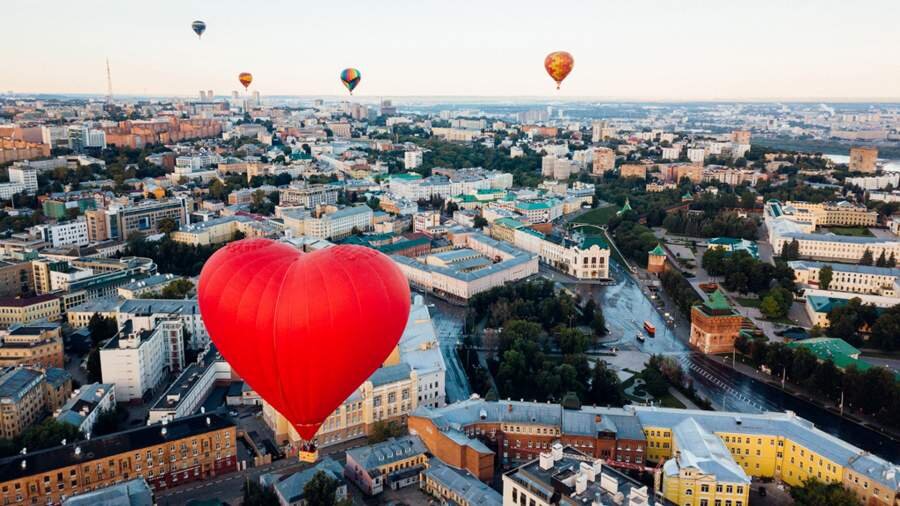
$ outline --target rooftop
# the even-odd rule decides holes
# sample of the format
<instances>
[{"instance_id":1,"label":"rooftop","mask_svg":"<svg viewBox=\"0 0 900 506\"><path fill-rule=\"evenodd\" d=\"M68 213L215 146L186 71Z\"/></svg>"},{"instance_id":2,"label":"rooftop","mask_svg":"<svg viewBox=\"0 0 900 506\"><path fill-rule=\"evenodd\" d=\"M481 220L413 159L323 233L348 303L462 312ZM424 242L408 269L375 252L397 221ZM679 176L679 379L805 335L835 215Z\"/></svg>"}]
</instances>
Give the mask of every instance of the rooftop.
<instances>
[{"instance_id":1,"label":"rooftop","mask_svg":"<svg viewBox=\"0 0 900 506\"><path fill-rule=\"evenodd\" d=\"M65 445L0 459L0 482L5 482L52 471L64 467L81 464L164 443L223 429L235 427L234 422L227 417L216 413L208 413L204 415L190 416L176 419L166 425L166 435L162 433L162 424L157 424L141 427ZM74 452L79 447L79 453Z\"/></svg>"},{"instance_id":2,"label":"rooftop","mask_svg":"<svg viewBox=\"0 0 900 506\"><path fill-rule=\"evenodd\" d=\"M368 471L372 471L387 465L419 455L426 453L427 449L418 436L408 435L397 438L391 438L383 442L351 449L346 452L348 459L351 458L358 464Z\"/></svg>"},{"instance_id":3,"label":"rooftop","mask_svg":"<svg viewBox=\"0 0 900 506\"><path fill-rule=\"evenodd\" d=\"M428 468L422 473L459 496L469 504L475 506L501 506L503 499L502 495L466 471L453 469L434 457L430 462Z\"/></svg>"}]
</instances>

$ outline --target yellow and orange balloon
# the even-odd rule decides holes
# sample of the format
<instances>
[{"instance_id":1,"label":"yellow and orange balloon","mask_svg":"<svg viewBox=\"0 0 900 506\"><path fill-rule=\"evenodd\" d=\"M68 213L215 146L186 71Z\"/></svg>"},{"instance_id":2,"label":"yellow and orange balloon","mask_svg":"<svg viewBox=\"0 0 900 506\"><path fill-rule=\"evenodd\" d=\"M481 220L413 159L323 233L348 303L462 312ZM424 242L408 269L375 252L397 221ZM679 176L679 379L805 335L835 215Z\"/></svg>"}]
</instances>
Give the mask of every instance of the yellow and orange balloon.
<instances>
[{"instance_id":1,"label":"yellow and orange balloon","mask_svg":"<svg viewBox=\"0 0 900 506\"><path fill-rule=\"evenodd\" d=\"M245 91L249 87L253 80L252 74L248 72L241 72L238 77L240 83L245 87Z\"/></svg>"},{"instance_id":2,"label":"yellow and orange balloon","mask_svg":"<svg viewBox=\"0 0 900 506\"><path fill-rule=\"evenodd\" d=\"M554 80L557 84L557 89L559 89L562 82L569 74L572 70L574 66L574 59L570 53L563 51L556 51L547 55L544 62L544 66L547 72Z\"/></svg>"}]
</instances>

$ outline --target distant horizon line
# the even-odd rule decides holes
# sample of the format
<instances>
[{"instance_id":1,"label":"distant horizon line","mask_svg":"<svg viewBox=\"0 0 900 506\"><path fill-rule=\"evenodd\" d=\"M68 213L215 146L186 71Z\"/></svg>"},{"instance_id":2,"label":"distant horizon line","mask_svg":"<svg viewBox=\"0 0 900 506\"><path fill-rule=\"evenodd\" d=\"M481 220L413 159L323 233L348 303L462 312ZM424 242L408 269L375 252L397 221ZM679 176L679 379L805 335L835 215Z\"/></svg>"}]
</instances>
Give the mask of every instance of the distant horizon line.
<instances>
[{"instance_id":1,"label":"distant horizon line","mask_svg":"<svg viewBox=\"0 0 900 506\"><path fill-rule=\"evenodd\" d=\"M866 104L900 104L900 97L813 97L699 98L572 96L558 97L543 95L430 95L426 94L412 95L352 95L330 94L261 94L261 97L271 99L303 99L310 100L321 99L347 101L394 99L417 99L434 101L444 99L460 101L471 100L510 101L580 102L635 103L781 103ZM99 93L55 92L15 92L8 94L0 91L0 98L25 98L52 97L91 98L105 99L108 95ZM196 99L199 94L139 93L113 94L113 99ZM214 95L214 98L231 98L231 93Z\"/></svg>"}]
</instances>

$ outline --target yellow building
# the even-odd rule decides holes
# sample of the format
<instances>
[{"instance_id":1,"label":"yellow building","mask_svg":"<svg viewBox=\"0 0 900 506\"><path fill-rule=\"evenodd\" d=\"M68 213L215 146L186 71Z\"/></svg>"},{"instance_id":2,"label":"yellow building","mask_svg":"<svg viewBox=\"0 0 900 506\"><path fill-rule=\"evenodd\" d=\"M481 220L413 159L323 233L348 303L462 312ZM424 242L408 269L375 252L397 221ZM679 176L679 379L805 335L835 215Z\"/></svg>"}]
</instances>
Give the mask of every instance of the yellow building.
<instances>
[{"instance_id":1,"label":"yellow building","mask_svg":"<svg viewBox=\"0 0 900 506\"><path fill-rule=\"evenodd\" d=\"M21 434L24 430L40 420L45 414L61 407L72 391L71 376L59 369L51 369L46 374L39 369L25 368L14 368L6 371L0 377L0 438L11 439Z\"/></svg>"},{"instance_id":2,"label":"yellow building","mask_svg":"<svg viewBox=\"0 0 900 506\"><path fill-rule=\"evenodd\" d=\"M647 461L665 462L657 480L657 488L663 492L666 498L680 505L701 506L700 499L706 499L709 506L715 506L713 499L728 496L733 506L748 505L746 498L738 498L738 486L744 494L748 488L732 478L741 475L778 480L790 486L801 486L806 479L814 478L826 483L840 483L858 495L862 504L882 506L896 505L900 498L900 468L878 457L865 452L815 428L813 424L791 413L746 414L638 407L637 412L647 439ZM710 488L713 473L701 471L708 458L718 462L718 466L706 468L720 470L731 479L731 494L727 493L729 482L720 476L715 477L715 486L722 485L722 496L705 494L719 493L718 488Z\"/></svg>"},{"instance_id":3,"label":"yellow building","mask_svg":"<svg viewBox=\"0 0 900 506\"><path fill-rule=\"evenodd\" d=\"M15 323L29 323L41 320L55 321L61 317L61 304L58 296L49 294L26 298L0 298L0 327L6 328Z\"/></svg>"},{"instance_id":4,"label":"yellow building","mask_svg":"<svg viewBox=\"0 0 900 506\"><path fill-rule=\"evenodd\" d=\"M745 506L749 505L750 477L743 468L737 465L720 438L703 428L693 418L688 418L673 428L674 457L665 462L660 473L656 475L656 488L662 491L664 497L678 505L691 506L710 506L728 504L735 506Z\"/></svg>"}]
</instances>

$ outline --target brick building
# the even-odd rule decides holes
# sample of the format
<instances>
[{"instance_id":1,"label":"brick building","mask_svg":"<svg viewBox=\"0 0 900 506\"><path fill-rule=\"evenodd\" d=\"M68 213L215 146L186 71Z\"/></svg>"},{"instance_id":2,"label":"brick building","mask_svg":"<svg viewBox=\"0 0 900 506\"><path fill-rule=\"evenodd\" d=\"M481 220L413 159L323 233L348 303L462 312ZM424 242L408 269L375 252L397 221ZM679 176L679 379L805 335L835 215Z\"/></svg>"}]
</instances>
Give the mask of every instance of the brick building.
<instances>
[{"instance_id":1,"label":"brick building","mask_svg":"<svg viewBox=\"0 0 900 506\"><path fill-rule=\"evenodd\" d=\"M646 437L635 414L618 408L583 408L579 410L566 409L557 404L509 401L491 402L474 398L437 409L419 408L408 419L409 432L419 435L432 454L452 466L465 469L484 481L493 479L496 458L503 467L518 464L537 458L540 453L548 451L555 442L574 447L591 456L604 459L610 465L628 468L641 468L645 465Z\"/></svg>"},{"instance_id":2,"label":"brick building","mask_svg":"<svg viewBox=\"0 0 900 506\"><path fill-rule=\"evenodd\" d=\"M689 344L695 349L705 354L728 353L732 352L734 348L734 343L743 325L744 317L732 308L721 291L717 290L709 296L707 301L692 307L691 314L691 328Z\"/></svg>"},{"instance_id":3,"label":"brick building","mask_svg":"<svg viewBox=\"0 0 900 506\"><path fill-rule=\"evenodd\" d=\"M155 490L209 478L236 470L236 427L230 419L217 414L203 414L178 419L166 425L156 424L20 455L0 460L0 500L5 504L60 504L64 498L102 488L134 478L144 478Z\"/></svg>"}]
</instances>

